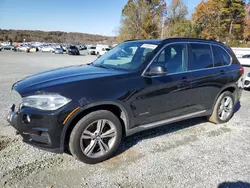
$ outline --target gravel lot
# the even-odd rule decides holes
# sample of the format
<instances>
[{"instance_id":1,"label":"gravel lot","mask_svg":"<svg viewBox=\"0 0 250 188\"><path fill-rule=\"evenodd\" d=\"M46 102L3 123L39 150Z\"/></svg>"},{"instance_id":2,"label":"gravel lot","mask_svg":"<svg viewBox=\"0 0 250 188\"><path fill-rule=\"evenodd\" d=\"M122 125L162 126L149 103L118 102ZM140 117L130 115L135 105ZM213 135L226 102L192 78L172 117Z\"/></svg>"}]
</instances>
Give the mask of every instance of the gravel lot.
<instances>
[{"instance_id":1,"label":"gravel lot","mask_svg":"<svg viewBox=\"0 0 250 188\"><path fill-rule=\"evenodd\" d=\"M250 108L250 91L244 91L240 105L237 106L235 115L229 123L221 125L216 125L209 123L203 118L198 118L169 125L134 135L125 139L125 141L121 146L117 155L112 159L96 165L87 165L74 160L74 158L66 154L60 155L47 152L37 149L22 143L21 138L15 135L12 127L8 126L5 117L8 110L12 102L10 96L11 93L10 88L14 82L28 75L41 71L74 64L81 64L90 62L94 60L95 56L77 56L59 55L44 53L0 52L0 94L1 98L0 109L0 187L104 187L175 187L179 188L186 187L198 188L205 187L250 187ZM245 68L246 72L250 72L250 68Z\"/></svg>"}]
</instances>

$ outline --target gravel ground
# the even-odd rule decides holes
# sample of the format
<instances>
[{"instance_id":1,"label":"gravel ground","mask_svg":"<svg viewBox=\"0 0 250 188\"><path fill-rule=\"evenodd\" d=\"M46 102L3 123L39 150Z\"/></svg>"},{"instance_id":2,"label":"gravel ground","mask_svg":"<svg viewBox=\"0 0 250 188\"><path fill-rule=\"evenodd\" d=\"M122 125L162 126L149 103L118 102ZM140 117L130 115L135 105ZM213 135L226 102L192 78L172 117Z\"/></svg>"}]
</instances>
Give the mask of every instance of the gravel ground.
<instances>
[{"instance_id":1,"label":"gravel ground","mask_svg":"<svg viewBox=\"0 0 250 188\"><path fill-rule=\"evenodd\" d=\"M14 82L28 75L41 71L74 64L81 64L90 62L94 60L95 56L77 56L59 55L43 53L0 52L0 94L1 98L0 109L0 187L101 187L175 187L179 188L186 187L194 188L207 187L227 187L231 188L250 187L250 126L249 120L250 91L244 91L240 105L237 106L236 113L232 120L228 123L221 125L216 125L209 123L203 118L198 118L165 126L152 130L143 132L130 137L126 138L115 157L102 163L95 165L88 165L77 161L72 157L66 154L60 155L47 152L37 149L22 143L21 138L15 135L12 127L8 126L5 117L8 110L12 102L10 97L11 93L10 88ZM246 68L246 72L250 72L250 68Z\"/></svg>"}]
</instances>

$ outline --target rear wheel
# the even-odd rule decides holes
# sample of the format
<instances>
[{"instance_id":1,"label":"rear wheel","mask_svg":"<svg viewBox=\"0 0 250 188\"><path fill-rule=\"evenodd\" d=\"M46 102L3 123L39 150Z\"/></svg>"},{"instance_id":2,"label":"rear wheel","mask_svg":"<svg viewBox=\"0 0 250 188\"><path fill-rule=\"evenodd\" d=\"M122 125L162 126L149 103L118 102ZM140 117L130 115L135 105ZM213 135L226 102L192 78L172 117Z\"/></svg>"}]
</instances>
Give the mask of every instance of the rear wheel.
<instances>
[{"instance_id":1,"label":"rear wheel","mask_svg":"<svg viewBox=\"0 0 250 188\"><path fill-rule=\"evenodd\" d=\"M222 93L217 100L215 105L213 111L212 115L208 117L208 119L209 121L217 124L224 123L228 122L232 117L234 113L234 108L235 106L234 101L234 97L232 93L228 91Z\"/></svg>"},{"instance_id":2,"label":"rear wheel","mask_svg":"<svg viewBox=\"0 0 250 188\"><path fill-rule=\"evenodd\" d=\"M74 157L83 162L91 164L97 163L105 160L109 158L114 155L120 144L122 136L122 129L121 124L118 118L114 114L109 111L103 110L93 112L83 117L76 125L72 131L70 137L69 146L70 150Z\"/></svg>"}]
</instances>

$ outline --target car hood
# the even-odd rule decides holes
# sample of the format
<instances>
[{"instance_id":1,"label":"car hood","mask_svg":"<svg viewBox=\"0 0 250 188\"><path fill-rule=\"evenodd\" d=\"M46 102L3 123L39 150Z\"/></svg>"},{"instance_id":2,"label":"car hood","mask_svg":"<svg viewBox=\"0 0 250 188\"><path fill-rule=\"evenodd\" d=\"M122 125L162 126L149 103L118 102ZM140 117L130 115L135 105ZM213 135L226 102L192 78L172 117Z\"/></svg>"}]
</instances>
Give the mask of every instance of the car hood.
<instances>
[{"instance_id":1,"label":"car hood","mask_svg":"<svg viewBox=\"0 0 250 188\"><path fill-rule=\"evenodd\" d=\"M122 74L126 73L125 71L121 71L112 69L108 69L97 67L90 65L80 65L76 66L72 66L60 68L43 72L29 76L13 84L12 89L16 90L18 92L22 95L26 95L23 93L28 93L32 91L37 91L43 88L44 88L57 85L62 84L90 79L98 78L102 77Z\"/></svg>"}]
</instances>

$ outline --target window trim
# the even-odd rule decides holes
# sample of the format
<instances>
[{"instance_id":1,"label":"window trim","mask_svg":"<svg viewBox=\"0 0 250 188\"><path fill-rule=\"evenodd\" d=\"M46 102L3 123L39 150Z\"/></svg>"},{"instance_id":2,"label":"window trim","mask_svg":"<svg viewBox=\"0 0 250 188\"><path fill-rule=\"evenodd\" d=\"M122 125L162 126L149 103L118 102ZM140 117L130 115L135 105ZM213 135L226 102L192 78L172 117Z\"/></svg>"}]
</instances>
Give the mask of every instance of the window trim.
<instances>
[{"instance_id":1,"label":"window trim","mask_svg":"<svg viewBox=\"0 0 250 188\"><path fill-rule=\"evenodd\" d=\"M166 76L178 74L185 73L190 72L188 73L199 71L215 69L226 67L228 67L232 65L233 59L230 53L221 46L217 44L212 44L208 42L209 43L203 42L185 42L181 41L183 42L171 42L166 44L158 51L154 57L149 63L143 71L141 75L143 77L150 78ZM230 64L217 67L206 68L193 70L189 70L183 72L173 73L172 73L165 75L148 76L146 73L149 68L159 54L168 46L174 44L186 44L188 49L189 47L190 49L190 44L193 44L191 43L200 44L204 44L209 45L211 50L212 50L212 46L217 46L223 49L230 57ZM188 70L189 68L190 62L190 50L187 49L187 60L188 58L187 65ZM213 60L213 66L214 64L214 58ZM213 56L213 51L212 54Z\"/></svg>"}]
</instances>

